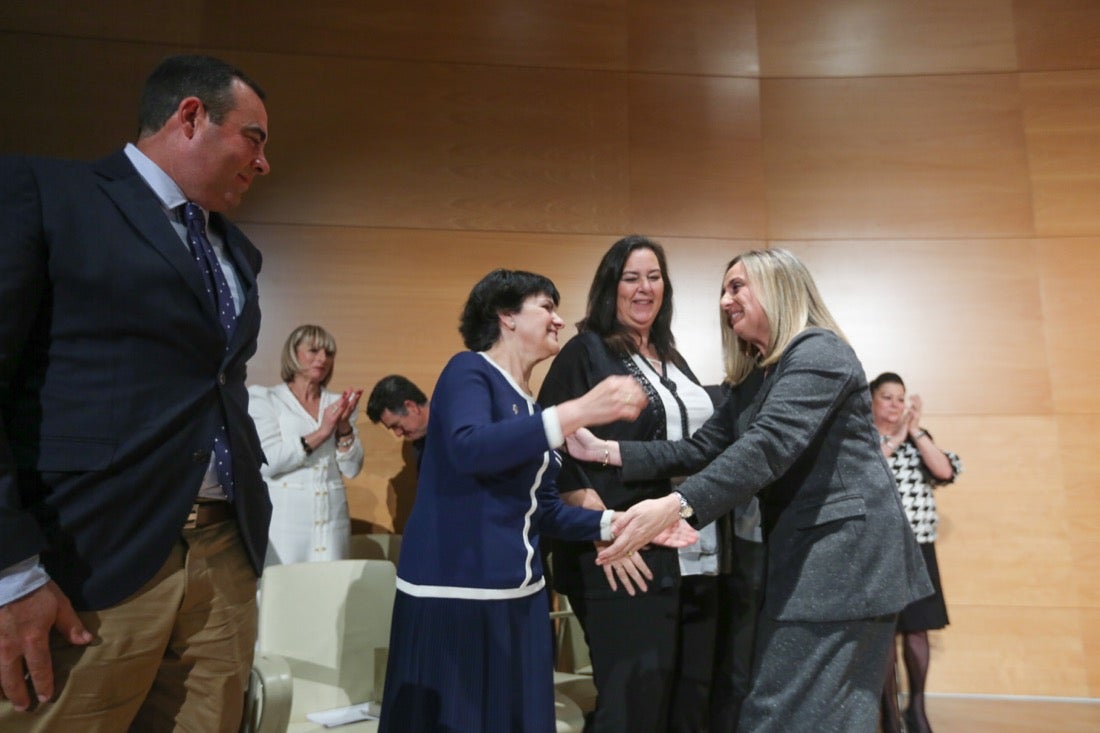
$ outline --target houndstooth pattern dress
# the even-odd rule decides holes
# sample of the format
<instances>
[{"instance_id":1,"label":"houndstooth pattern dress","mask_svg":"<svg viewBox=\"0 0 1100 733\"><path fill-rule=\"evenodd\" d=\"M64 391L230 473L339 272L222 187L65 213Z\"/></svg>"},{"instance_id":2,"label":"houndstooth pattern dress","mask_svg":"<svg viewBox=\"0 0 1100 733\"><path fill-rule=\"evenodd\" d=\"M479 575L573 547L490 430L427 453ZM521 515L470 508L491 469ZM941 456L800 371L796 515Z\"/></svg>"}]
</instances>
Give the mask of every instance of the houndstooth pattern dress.
<instances>
[{"instance_id":1,"label":"houndstooth pattern dress","mask_svg":"<svg viewBox=\"0 0 1100 733\"><path fill-rule=\"evenodd\" d=\"M950 461L953 473L949 480L939 480L932 476L922 461L919 450L911 440L907 439L898 448L893 455L888 458L888 462L897 482L897 487L907 516L918 543L930 543L936 540L939 521L933 489L939 486L952 483L963 470L962 462L958 455L950 451L943 451Z\"/></svg>"}]
</instances>

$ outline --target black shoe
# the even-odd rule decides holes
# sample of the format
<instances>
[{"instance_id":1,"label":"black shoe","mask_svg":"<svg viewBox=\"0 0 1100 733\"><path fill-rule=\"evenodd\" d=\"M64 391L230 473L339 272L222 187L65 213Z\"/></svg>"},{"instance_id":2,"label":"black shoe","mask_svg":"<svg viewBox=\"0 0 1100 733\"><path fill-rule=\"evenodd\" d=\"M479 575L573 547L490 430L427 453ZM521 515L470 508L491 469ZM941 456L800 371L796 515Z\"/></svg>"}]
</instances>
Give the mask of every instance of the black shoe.
<instances>
[{"instance_id":1,"label":"black shoe","mask_svg":"<svg viewBox=\"0 0 1100 733\"><path fill-rule=\"evenodd\" d=\"M933 733L926 716L912 708L907 708L904 713L903 717L904 721L904 728L906 733Z\"/></svg>"}]
</instances>

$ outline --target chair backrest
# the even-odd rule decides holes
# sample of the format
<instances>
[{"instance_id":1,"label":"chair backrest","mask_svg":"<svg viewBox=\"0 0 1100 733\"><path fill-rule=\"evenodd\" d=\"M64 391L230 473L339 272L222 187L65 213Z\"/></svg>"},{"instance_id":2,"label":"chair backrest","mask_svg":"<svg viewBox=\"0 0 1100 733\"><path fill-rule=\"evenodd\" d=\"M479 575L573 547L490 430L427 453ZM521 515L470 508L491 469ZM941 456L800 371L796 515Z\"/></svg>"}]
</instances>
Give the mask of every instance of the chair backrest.
<instances>
[{"instance_id":1,"label":"chair backrest","mask_svg":"<svg viewBox=\"0 0 1100 733\"><path fill-rule=\"evenodd\" d=\"M551 612L551 617L557 624L555 641L557 649L557 670L570 673L591 674L592 670L588 646L582 627L571 608L567 596L559 594L557 598L560 610Z\"/></svg>"},{"instance_id":2,"label":"chair backrest","mask_svg":"<svg viewBox=\"0 0 1100 733\"><path fill-rule=\"evenodd\" d=\"M400 534L366 533L351 535L349 542L349 557L356 559L365 559L388 560L396 565L398 561L402 538Z\"/></svg>"},{"instance_id":3,"label":"chair backrest","mask_svg":"<svg viewBox=\"0 0 1100 733\"><path fill-rule=\"evenodd\" d=\"M382 674L389 643L390 623L395 592L395 565L387 560L365 560L359 559L269 566L264 572L259 608L258 653L279 655L288 661L294 680L292 719L307 713L374 700L384 680L375 680L376 658L380 659Z\"/></svg>"}]
</instances>

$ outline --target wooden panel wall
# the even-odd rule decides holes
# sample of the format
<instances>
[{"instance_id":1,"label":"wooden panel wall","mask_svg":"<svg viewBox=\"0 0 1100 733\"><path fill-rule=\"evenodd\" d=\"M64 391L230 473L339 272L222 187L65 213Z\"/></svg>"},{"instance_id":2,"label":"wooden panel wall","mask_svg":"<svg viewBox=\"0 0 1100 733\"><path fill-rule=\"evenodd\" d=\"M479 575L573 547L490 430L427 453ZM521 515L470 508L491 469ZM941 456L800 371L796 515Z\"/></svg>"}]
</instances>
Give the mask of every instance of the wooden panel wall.
<instances>
[{"instance_id":1,"label":"wooden panel wall","mask_svg":"<svg viewBox=\"0 0 1100 733\"><path fill-rule=\"evenodd\" d=\"M251 380L274 383L282 339L299 322L319 322L334 332L340 346L334 387L369 386L386 373L402 371L430 391L443 362L459 348L458 311L472 282L494 266L521 267L549 274L562 289L565 320L578 320L594 266L611 241L634 230L656 236L669 248L681 349L705 381L720 379L716 300L723 265L748 247L787 246L805 258L870 373L896 369L926 401L926 426L966 461L966 474L941 493L943 524L939 548L953 625L933 637L932 691L1100 697L1100 389L1095 374L1100 352L1100 67L1100 13L1094 0L679 0L560 0L538 3L492 0L204 2L185 7L160 0L112 0L80 7L60 0L10 0L0 5L0 151L92 158L108 153L134 134L136 97L147 71L168 52L201 51L224 56L248 70L269 91L271 176L258 182L235 217L266 252L262 286L265 321ZM352 484L353 511L362 521L399 530L411 499L407 452L381 428L367 427L367 468Z\"/></svg>"}]
</instances>

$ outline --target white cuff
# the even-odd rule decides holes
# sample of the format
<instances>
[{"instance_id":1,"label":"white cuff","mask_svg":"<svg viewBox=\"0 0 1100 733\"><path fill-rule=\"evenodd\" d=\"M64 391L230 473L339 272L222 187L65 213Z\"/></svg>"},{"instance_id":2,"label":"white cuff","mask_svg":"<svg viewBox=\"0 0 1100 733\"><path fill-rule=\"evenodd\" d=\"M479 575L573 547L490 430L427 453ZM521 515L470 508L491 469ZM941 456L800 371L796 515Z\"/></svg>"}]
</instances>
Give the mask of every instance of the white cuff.
<instances>
[{"instance_id":1,"label":"white cuff","mask_svg":"<svg viewBox=\"0 0 1100 733\"><path fill-rule=\"evenodd\" d=\"M35 555L0 571L0 607L19 599L46 584L50 579L39 560L39 556Z\"/></svg>"},{"instance_id":2,"label":"white cuff","mask_svg":"<svg viewBox=\"0 0 1100 733\"><path fill-rule=\"evenodd\" d=\"M600 539L604 541L614 541L614 535L612 531L612 522L615 512L612 510L604 510L600 525Z\"/></svg>"},{"instance_id":3,"label":"white cuff","mask_svg":"<svg viewBox=\"0 0 1100 733\"><path fill-rule=\"evenodd\" d=\"M557 406L551 406L541 412L545 432L549 447L556 449L564 444L565 440L557 413Z\"/></svg>"}]
</instances>

